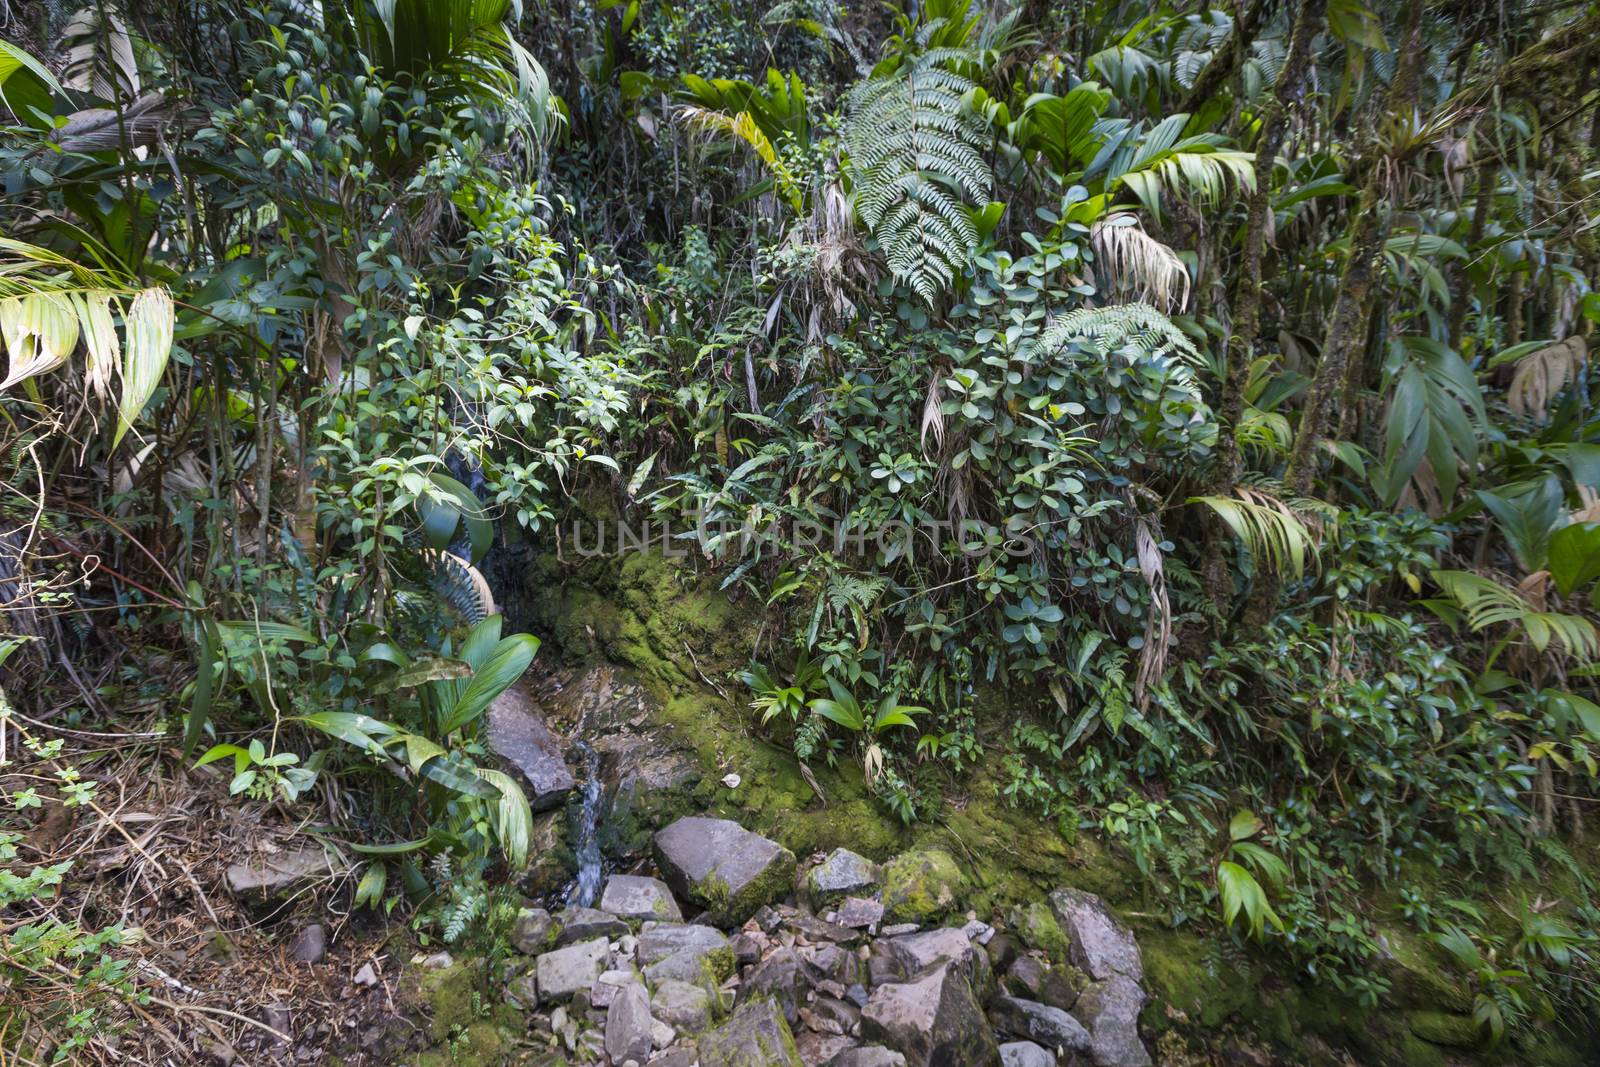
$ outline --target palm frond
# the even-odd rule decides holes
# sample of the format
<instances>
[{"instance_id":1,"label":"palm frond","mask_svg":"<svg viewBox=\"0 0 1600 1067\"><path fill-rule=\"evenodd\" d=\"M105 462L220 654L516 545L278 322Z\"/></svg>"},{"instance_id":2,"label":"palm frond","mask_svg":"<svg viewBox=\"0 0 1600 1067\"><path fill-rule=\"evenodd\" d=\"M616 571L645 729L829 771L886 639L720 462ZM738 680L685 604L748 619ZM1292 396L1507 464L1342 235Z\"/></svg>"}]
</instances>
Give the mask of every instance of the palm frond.
<instances>
[{"instance_id":1,"label":"palm frond","mask_svg":"<svg viewBox=\"0 0 1600 1067\"><path fill-rule=\"evenodd\" d=\"M1107 216L1091 228L1091 242L1096 254L1096 263L1110 292L1123 285L1137 293L1140 301L1153 304L1168 312L1182 311L1188 300L1190 289L1190 278L1186 267L1173 250L1145 232L1135 214L1118 212Z\"/></svg>"},{"instance_id":2,"label":"palm frond","mask_svg":"<svg viewBox=\"0 0 1600 1067\"><path fill-rule=\"evenodd\" d=\"M1307 520L1306 515L1263 490L1242 486L1235 488L1237 498L1218 496L1191 497L1189 502L1207 506L1226 523L1260 565L1279 572L1288 572L1297 578L1303 576L1308 561L1315 563L1320 542L1316 523Z\"/></svg>"}]
</instances>

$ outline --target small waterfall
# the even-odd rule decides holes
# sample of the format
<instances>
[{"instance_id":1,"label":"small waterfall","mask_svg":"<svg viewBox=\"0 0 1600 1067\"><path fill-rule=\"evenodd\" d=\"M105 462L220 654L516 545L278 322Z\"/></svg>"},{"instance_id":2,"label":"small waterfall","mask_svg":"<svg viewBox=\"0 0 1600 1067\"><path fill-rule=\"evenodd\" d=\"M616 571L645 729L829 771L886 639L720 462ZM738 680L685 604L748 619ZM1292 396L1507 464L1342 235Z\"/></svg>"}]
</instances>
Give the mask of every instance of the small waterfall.
<instances>
[{"instance_id":1,"label":"small waterfall","mask_svg":"<svg viewBox=\"0 0 1600 1067\"><path fill-rule=\"evenodd\" d=\"M567 893L567 904L574 906L592 906L600 890L603 871L603 856L599 838L598 825L604 790L600 775L600 758L598 753L586 743L580 741L577 746L584 756L586 778L582 786L581 801L574 830L574 852L577 864L577 877Z\"/></svg>"}]
</instances>

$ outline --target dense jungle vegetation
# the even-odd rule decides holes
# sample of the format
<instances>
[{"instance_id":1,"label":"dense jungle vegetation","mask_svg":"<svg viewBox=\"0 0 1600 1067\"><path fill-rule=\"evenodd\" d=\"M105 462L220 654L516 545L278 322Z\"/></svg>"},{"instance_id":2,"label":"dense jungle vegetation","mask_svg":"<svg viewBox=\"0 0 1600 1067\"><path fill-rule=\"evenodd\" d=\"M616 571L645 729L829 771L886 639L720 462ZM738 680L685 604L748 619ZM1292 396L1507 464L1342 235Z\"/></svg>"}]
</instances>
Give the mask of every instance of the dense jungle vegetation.
<instances>
[{"instance_id":1,"label":"dense jungle vegetation","mask_svg":"<svg viewBox=\"0 0 1600 1067\"><path fill-rule=\"evenodd\" d=\"M1145 915L1371 1009L1390 993L1378 923L1404 928L1463 988L1484 1049L1581 1038L1600 1009L1600 877L1590 816L1600 793L1600 387L1588 372L1600 302L1600 6L1591 1L1103 0L704 1L654 0L0 0L0 367L0 1062L118 1062L112 1035L139 1030L162 1056L224 1018L186 1013L141 936L152 894L179 893L204 927L205 896L178 858L106 887L105 851L138 863L157 827L127 795L150 781L201 783L206 849L268 816L348 842L360 864L329 895L436 944L490 925L530 847L528 800L484 754L483 713L555 641L517 617L518 570L537 557L556 583L585 571L585 542L631 536L683 583L729 598L749 638L736 663L694 662L691 681L728 694L718 712L799 764L825 804L829 779L859 782L894 826L938 826L983 781L1015 815L1127 862Z\"/></svg>"}]
</instances>

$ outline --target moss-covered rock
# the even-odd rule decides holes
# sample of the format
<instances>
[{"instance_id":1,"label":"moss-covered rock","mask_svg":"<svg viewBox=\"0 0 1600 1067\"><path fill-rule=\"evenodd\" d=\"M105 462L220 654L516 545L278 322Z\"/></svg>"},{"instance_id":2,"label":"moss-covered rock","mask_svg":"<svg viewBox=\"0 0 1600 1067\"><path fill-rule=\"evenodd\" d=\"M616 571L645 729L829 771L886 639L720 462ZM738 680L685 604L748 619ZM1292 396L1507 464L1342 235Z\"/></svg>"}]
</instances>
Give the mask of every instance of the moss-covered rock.
<instances>
[{"instance_id":1,"label":"moss-covered rock","mask_svg":"<svg viewBox=\"0 0 1600 1067\"><path fill-rule=\"evenodd\" d=\"M913 922L928 923L942 919L956 909L964 882L962 872L949 853L936 849L921 849L898 856L885 865L883 872L883 901L885 908L885 921L889 923Z\"/></svg>"},{"instance_id":2,"label":"moss-covered rock","mask_svg":"<svg viewBox=\"0 0 1600 1067\"><path fill-rule=\"evenodd\" d=\"M1012 922L1016 932L1028 946L1044 951L1054 965L1065 965L1068 961L1068 942L1051 908L1046 902L1037 900L1012 910Z\"/></svg>"},{"instance_id":3,"label":"moss-covered rock","mask_svg":"<svg viewBox=\"0 0 1600 1067\"><path fill-rule=\"evenodd\" d=\"M1483 1032L1472 1015L1424 1010L1411 1012L1406 1018L1411 1033L1422 1040L1431 1044L1455 1048L1476 1048L1482 1043Z\"/></svg>"}]
</instances>

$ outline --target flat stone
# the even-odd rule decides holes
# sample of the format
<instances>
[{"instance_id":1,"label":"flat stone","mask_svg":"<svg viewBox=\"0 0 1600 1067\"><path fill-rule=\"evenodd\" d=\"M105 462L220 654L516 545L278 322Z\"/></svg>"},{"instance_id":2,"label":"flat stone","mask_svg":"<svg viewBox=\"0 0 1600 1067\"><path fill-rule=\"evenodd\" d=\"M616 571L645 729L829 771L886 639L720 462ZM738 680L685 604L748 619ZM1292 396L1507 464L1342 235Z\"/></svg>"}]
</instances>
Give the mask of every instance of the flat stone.
<instances>
[{"instance_id":1,"label":"flat stone","mask_svg":"<svg viewBox=\"0 0 1600 1067\"><path fill-rule=\"evenodd\" d=\"M590 989L589 1000L592 1007L602 1009L609 1009L615 1002L623 989L630 985L642 985L642 977L632 969L613 969L601 972Z\"/></svg>"},{"instance_id":2,"label":"flat stone","mask_svg":"<svg viewBox=\"0 0 1600 1067\"><path fill-rule=\"evenodd\" d=\"M699 1061L697 1047L693 1044L686 1044L680 1043L648 1060L648 1067L696 1067Z\"/></svg>"},{"instance_id":3,"label":"flat stone","mask_svg":"<svg viewBox=\"0 0 1600 1067\"><path fill-rule=\"evenodd\" d=\"M520 682L511 686L492 701L486 715L488 744L490 749L514 768L526 784L525 792L532 811L539 812L559 806L577 784L565 762L562 743L546 725L533 696Z\"/></svg>"},{"instance_id":4,"label":"flat stone","mask_svg":"<svg viewBox=\"0 0 1600 1067\"><path fill-rule=\"evenodd\" d=\"M644 926L638 935L637 956L640 965L648 965L675 953L686 950L706 954L728 947L728 937L713 927L700 924L658 923Z\"/></svg>"},{"instance_id":5,"label":"flat stone","mask_svg":"<svg viewBox=\"0 0 1600 1067\"><path fill-rule=\"evenodd\" d=\"M659 1019L655 1019L652 1024L651 1033L651 1042L654 1049L664 1049L672 1045L676 1041L677 1031L673 1026Z\"/></svg>"},{"instance_id":6,"label":"flat stone","mask_svg":"<svg viewBox=\"0 0 1600 1067\"><path fill-rule=\"evenodd\" d=\"M826 1063L824 1067L907 1067L906 1057L898 1052L879 1046L864 1046L840 1053Z\"/></svg>"},{"instance_id":7,"label":"flat stone","mask_svg":"<svg viewBox=\"0 0 1600 1067\"><path fill-rule=\"evenodd\" d=\"M539 1000L546 1004L570 999L576 992L589 990L599 977L609 953L609 942L604 938L598 938L541 954L536 961L536 974Z\"/></svg>"},{"instance_id":8,"label":"flat stone","mask_svg":"<svg viewBox=\"0 0 1600 1067\"><path fill-rule=\"evenodd\" d=\"M841 926L856 929L870 929L881 923L884 913L884 908L881 902L873 899L860 897L846 897L839 904L834 915L834 922Z\"/></svg>"},{"instance_id":9,"label":"flat stone","mask_svg":"<svg viewBox=\"0 0 1600 1067\"><path fill-rule=\"evenodd\" d=\"M565 908L557 917L561 929L555 941L558 947L599 937L610 939L618 938L629 933L630 929L627 923L613 914L597 909L579 906Z\"/></svg>"},{"instance_id":10,"label":"flat stone","mask_svg":"<svg viewBox=\"0 0 1600 1067\"><path fill-rule=\"evenodd\" d=\"M998 1028L1016 1038L1032 1040L1048 1047L1077 1053L1088 1051L1090 1046L1090 1035L1081 1023L1065 1011L1035 1001L1003 996L997 998L990 1009L990 1018Z\"/></svg>"},{"instance_id":11,"label":"flat stone","mask_svg":"<svg viewBox=\"0 0 1600 1067\"><path fill-rule=\"evenodd\" d=\"M552 947L555 921L547 910L542 908L521 908L518 913L511 936L512 942L519 952L536 956Z\"/></svg>"},{"instance_id":12,"label":"flat stone","mask_svg":"<svg viewBox=\"0 0 1600 1067\"><path fill-rule=\"evenodd\" d=\"M802 1029L795 1038L796 1048L804 1067L821 1067L840 1053L856 1047L859 1043L852 1037L827 1033L820 1033L807 1029Z\"/></svg>"},{"instance_id":13,"label":"flat stone","mask_svg":"<svg viewBox=\"0 0 1600 1067\"><path fill-rule=\"evenodd\" d=\"M301 930L291 949L291 957L298 962L310 964L320 963L326 956L326 930L320 923L311 923Z\"/></svg>"},{"instance_id":14,"label":"flat stone","mask_svg":"<svg viewBox=\"0 0 1600 1067\"><path fill-rule=\"evenodd\" d=\"M1144 991L1130 978L1117 974L1108 980L1093 983L1083 991L1071 1013L1087 1029L1090 1039L1090 1053L1096 1067L1150 1067L1152 1061L1138 1034L1138 1017L1146 999Z\"/></svg>"},{"instance_id":15,"label":"flat stone","mask_svg":"<svg viewBox=\"0 0 1600 1067\"><path fill-rule=\"evenodd\" d=\"M855 952L830 943L816 946L799 947L796 951L809 967L810 971L820 978L837 982L841 988L863 981L867 976L863 962Z\"/></svg>"},{"instance_id":16,"label":"flat stone","mask_svg":"<svg viewBox=\"0 0 1600 1067\"><path fill-rule=\"evenodd\" d=\"M981 946L986 946L995 935L995 931L992 926L979 920L973 919L962 926L961 931L972 941Z\"/></svg>"},{"instance_id":17,"label":"flat stone","mask_svg":"<svg viewBox=\"0 0 1600 1067\"><path fill-rule=\"evenodd\" d=\"M607 1014L605 1030L605 1051L615 1065L631 1059L642 1064L651 1053L653 1020L649 995L641 984L630 984L622 987Z\"/></svg>"},{"instance_id":18,"label":"flat stone","mask_svg":"<svg viewBox=\"0 0 1600 1067\"><path fill-rule=\"evenodd\" d=\"M947 961L966 979L981 1002L986 1001L994 992L994 980L986 953L972 943L960 929L943 928L889 939L887 943L908 974L914 976Z\"/></svg>"},{"instance_id":19,"label":"flat stone","mask_svg":"<svg viewBox=\"0 0 1600 1067\"><path fill-rule=\"evenodd\" d=\"M344 873L346 865L338 855L319 846L290 847L271 856L259 856L230 865L226 872L226 884L231 893L239 897L257 897L268 899L289 895L312 881Z\"/></svg>"},{"instance_id":20,"label":"flat stone","mask_svg":"<svg viewBox=\"0 0 1600 1067\"><path fill-rule=\"evenodd\" d=\"M999 1050L971 986L953 964L945 963L911 981L875 987L862 1013L861 1038L902 1052L910 1067L998 1067Z\"/></svg>"},{"instance_id":21,"label":"flat stone","mask_svg":"<svg viewBox=\"0 0 1600 1067\"><path fill-rule=\"evenodd\" d=\"M800 1008L800 1017L804 1026L819 1033L842 1035L852 1034L857 1031L860 1019L860 1008L843 1000L828 996L818 996L806 1006Z\"/></svg>"},{"instance_id":22,"label":"flat stone","mask_svg":"<svg viewBox=\"0 0 1600 1067\"><path fill-rule=\"evenodd\" d=\"M651 1004L653 1016L671 1025L681 1032L700 1033L710 1024L712 1010L711 996L702 986L679 980L665 979L657 985Z\"/></svg>"},{"instance_id":23,"label":"flat stone","mask_svg":"<svg viewBox=\"0 0 1600 1067\"><path fill-rule=\"evenodd\" d=\"M1094 894L1068 888L1050 893L1051 907L1069 943L1069 961L1099 982L1120 974L1138 984L1143 978L1141 955L1133 933L1114 916L1102 899Z\"/></svg>"},{"instance_id":24,"label":"flat stone","mask_svg":"<svg viewBox=\"0 0 1600 1067\"><path fill-rule=\"evenodd\" d=\"M1053 1053L1030 1041L1002 1043L999 1047L1002 1067L1056 1067L1057 1059Z\"/></svg>"},{"instance_id":25,"label":"flat stone","mask_svg":"<svg viewBox=\"0 0 1600 1067\"><path fill-rule=\"evenodd\" d=\"M838 848L828 855L823 862L812 869L807 876L807 888L813 907L820 909L846 896L866 896L880 883L880 873L876 864L864 857L848 849Z\"/></svg>"},{"instance_id":26,"label":"flat stone","mask_svg":"<svg viewBox=\"0 0 1600 1067\"><path fill-rule=\"evenodd\" d=\"M922 927L920 923L908 922L892 924L879 931L881 936L892 938L918 932Z\"/></svg>"},{"instance_id":27,"label":"flat stone","mask_svg":"<svg viewBox=\"0 0 1600 1067\"><path fill-rule=\"evenodd\" d=\"M741 1004L727 1023L701 1037L697 1045L701 1067L806 1067L800 1057L791 1032L782 1012L767 998Z\"/></svg>"},{"instance_id":28,"label":"flat stone","mask_svg":"<svg viewBox=\"0 0 1600 1067\"><path fill-rule=\"evenodd\" d=\"M732 938L730 945L733 951L736 965L740 967L756 963L761 959L770 941L766 936L758 932L741 932Z\"/></svg>"},{"instance_id":29,"label":"flat stone","mask_svg":"<svg viewBox=\"0 0 1600 1067\"><path fill-rule=\"evenodd\" d=\"M797 862L791 851L728 820L692 816L680 819L654 835L655 857L667 883L679 897L703 906L714 923L729 925L740 923L763 904L768 904L782 896L793 882Z\"/></svg>"},{"instance_id":30,"label":"flat stone","mask_svg":"<svg viewBox=\"0 0 1600 1067\"><path fill-rule=\"evenodd\" d=\"M668 886L658 879L643 876L613 875L607 881L601 895L598 909L624 919L682 922L683 917L681 911Z\"/></svg>"}]
</instances>

